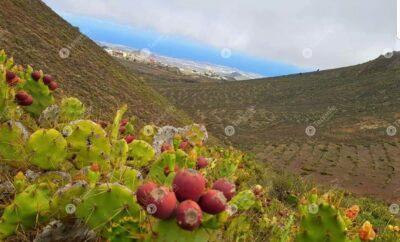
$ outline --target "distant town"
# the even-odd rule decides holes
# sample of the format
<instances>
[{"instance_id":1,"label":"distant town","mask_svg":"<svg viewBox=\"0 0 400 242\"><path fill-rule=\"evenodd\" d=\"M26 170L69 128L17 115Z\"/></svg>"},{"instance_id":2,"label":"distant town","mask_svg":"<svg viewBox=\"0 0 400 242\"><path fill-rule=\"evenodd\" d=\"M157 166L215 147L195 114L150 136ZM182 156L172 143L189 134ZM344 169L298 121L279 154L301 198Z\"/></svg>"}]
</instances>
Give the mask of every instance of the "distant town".
<instances>
[{"instance_id":1,"label":"distant town","mask_svg":"<svg viewBox=\"0 0 400 242\"><path fill-rule=\"evenodd\" d=\"M149 64L175 71L180 74L200 77L204 77L227 81L234 81L260 78L263 77L257 74L243 72L233 68L192 61L163 56L152 53L151 51L147 49L137 50L122 46L103 43L100 43L103 49L112 56L134 62Z\"/></svg>"}]
</instances>

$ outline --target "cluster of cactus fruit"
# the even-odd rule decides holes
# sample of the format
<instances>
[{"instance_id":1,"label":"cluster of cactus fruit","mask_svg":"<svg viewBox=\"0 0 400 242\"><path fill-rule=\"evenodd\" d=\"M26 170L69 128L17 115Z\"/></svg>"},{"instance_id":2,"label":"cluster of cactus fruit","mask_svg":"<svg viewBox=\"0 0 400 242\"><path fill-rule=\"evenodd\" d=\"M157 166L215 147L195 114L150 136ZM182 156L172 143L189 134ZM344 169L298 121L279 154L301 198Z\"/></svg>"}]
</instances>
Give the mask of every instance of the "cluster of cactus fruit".
<instances>
[{"instance_id":1,"label":"cluster of cactus fruit","mask_svg":"<svg viewBox=\"0 0 400 242\"><path fill-rule=\"evenodd\" d=\"M56 220L67 223L72 220L80 221L100 237L112 241L203 241L218 240L218 233L227 229L229 223L241 222L249 209L256 208L265 197L259 184L251 189L237 185L242 172L239 168L244 159L242 153L234 149L207 148L204 144L208 136L204 127L196 124L180 128L170 126L158 127L154 125L146 125L139 129L133 117L123 119L127 106L118 110L112 122L86 120L86 107L76 98L64 98L59 102L53 98L53 92L58 86L52 77L29 67L25 69L14 65L2 50L0 57L0 166L12 167L11 180L14 191L11 201L0 205L0 241L15 234L44 226ZM293 236L298 241L346 241L346 223L339 211L328 202L317 201L312 194L307 201L300 202L301 219L299 231ZM361 238L371 238L373 234L367 224L363 228ZM308 204L316 204L317 212L311 213L307 209ZM357 212L354 208L345 213L347 217L354 217Z\"/></svg>"}]
</instances>

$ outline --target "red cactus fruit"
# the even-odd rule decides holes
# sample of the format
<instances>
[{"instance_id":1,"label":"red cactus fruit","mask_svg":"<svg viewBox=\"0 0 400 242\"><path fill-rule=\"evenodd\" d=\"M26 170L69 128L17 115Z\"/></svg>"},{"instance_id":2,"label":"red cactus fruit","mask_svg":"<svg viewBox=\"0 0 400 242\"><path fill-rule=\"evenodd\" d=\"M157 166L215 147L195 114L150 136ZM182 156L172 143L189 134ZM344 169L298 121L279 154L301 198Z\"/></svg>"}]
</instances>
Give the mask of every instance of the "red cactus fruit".
<instances>
[{"instance_id":1,"label":"red cactus fruit","mask_svg":"<svg viewBox=\"0 0 400 242\"><path fill-rule=\"evenodd\" d=\"M15 97L17 101L21 101L26 99L30 96L27 92L23 91L18 91L15 96Z\"/></svg>"},{"instance_id":2,"label":"red cactus fruit","mask_svg":"<svg viewBox=\"0 0 400 242\"><path fill-rule=\"evenodd\" d=\"M173 189L179 201L190 200L197 202L205 189L206 181L204 177L199 173L195 170L191 169L186 169L177 173L173 181Z\"/></svg>"},{"instance_id":3,"label":"red cactus fruit","mask_svg":"<svg viewBox=\"0 0 400 242\"><path fill-rule=\"evenodd\" d=\"M150 192L149 201L149 202L146 207L147 212L153 216L160 219L167 219L171 217L174 213L176 209L177 205L177 200L174 192L171 191L171 190L166 187L157 187Z\"/></svg>"},{"instance_id":4,"label":"red cactus fruit","mask_svg":"<svg viewBox=\"0 0 400 242\"><path fill-rule=\"evenodd\" d=\"M190 143L187 141L182 141L179 146L179 148L183 150L187 150L190 146Z\"/></svg>"},{"instance_id":5,"label":"red cactus fruit","mask_svg":"<svg viewBox=\"0 0 400 242\"><path fill-rule=\"evenodd\" d=\"M186 200L178 205L176 213L177 224L183 229L191 231L199 227L202 221L202 213L201 209L197 203L191 200Z\"/></svg>"},{"instance_id":6,"label":"red cactus fruit","mask_svg":"<svg viewBox=\"0 0 400 242\"><path fill-rule=\"evenodd\" d=\"M197 162L197 168L202 169L200 168L205 168L208 164L208 162L206 158L204 157L198 157Z\"/></svg>"},{"instance_id":7,"label":"red cactus fruit","mask_svg":"<svg viewBox=\"0 0 400 242\"><path fill-rule=\"evenodd\" d=\"M153 190L157 188L157 184L156 184L152 182L147 182L139 187L137 190L136 195L137 201L141 206L145 208L148 204L150 201L150 194Z\"/></svg>"},{"instance_id":8,"label":"red cactus fruit","mask_svg":"<svg viewBox=\"0 0 400 242\"><path fill-rule=\"evenodd\" d=\"M28 97L23 100L19 101L18 102L19 105L24 106L29 106L33 103L33 99L32 96L29 95Z\"/></svg>"},{"instance_id":9,"label":"red cactus fruit","mask_svg":"<svg viewBox=\"0 0 400 242\"><path fill-rule=\"evenodd\" d=\"M33 78L36 82L37 81L41 78L41 72L39 71L35 71L31 73L32 80Z\"/></svg>"},{"instance_id":10,"label":"red cactus fruit","mask_svg":"<svg viewBox=\"0 0 400 242\"><path fill-rule=\"evenodd\" d=\"M14 79L16 76L17 75L13 72L7 70L6 73L6 80L8 81Z\"/></svg>"},{"instance_id":11,"label":"red cactus fruit","mask_svg":"<svg viewBox=\"0 0 400 242\"><path fill-rule=\"evenodd\" d=\"M226 203L227 201L225 197L222 192L217 190L212 189L207 191L204 195L202 195L199 201L199 204L202 210L207 213L212 214L217 214L225 210L226 208Z\"/></svg>"},{"instance_id":12,"label":"red cactus fruit","mask_svg":"<svg viewBox=\"0 0 400 242\"><path fill-rule=\"evenodd\" d=\"M121 134L125 133L126 129L126 127L125 126L121 126L119 127L119 131Z\"/></svg>"},{"instance_id":13,"label":"red cactus fruit","mask_svg":"<svg viewBox=\"0 0 400 242\"><path fill-rule=\"evenodd\" d=\"M228 202L229 201L230 201L235 194L236 192L236 185L233 183L225 179L217 179L219 180L215 181L212 187L215 190L221 191L224 195Z\"/></svg>"},{"instance_id":14,"label":"red cactus fruit","mask_svg":"<svg viewBox=\"0 0 400 242\"><path fill-rule=\"evenodd\" d=\"M54 81L53 77L49 75L45 75L43 78L43 82L45 85L49 85L50 83Z\"/></svg>"},{"instance_id":15,"label":"red cactus fruit","mask_svg":"<svg viewBox=\"0 0 400 242\"><path fill-rule=\"evenodd\" d=\"M172 145L168 143L164 143L161 147L161 151L162 153L166 151L170 151L174 149L173 148Z\"/></svg>"},{"instance_id":16,"label":"red cactus fruit","mask_svg":"<svg viewBox=\"0 0 400 242\"><path fill-rule=\"evenodd\" d=\"M128 124L129 120L128 119L124 119L120 122L120 126L126 126Z\"/></svg>"},{"instance_id":17,"label":"red cactus fruit","mask_svg":"<svg viewBox=\"0 0 400 242\"><path fill-rule=\"evenodd\" d=\"M135 136L131 135L127 135L125 138L125 141L129 144L133 141L135 140Z\"/></svg>"},{"instance_id":18,"label":"red cactus fruit","mask_svg":"<svg viewBox=\"0 0 400 242\"><path fill-rule=\"evenodd\" d=\"M48 85L49 89L53 91L57 89L58 87L58 83L54 81L50 82Z\"/></svg>"},{"instance_id":19,"label":"red cactus fruit","mask_svg":"<svg viewBox=\"0 0 400 242\"><path fill-rule=\"evenodd\" d=\"M100 169L100 168L99 164L95 163L94 163L90 166L90 170L94 172L98 172Z\"/></svg>"}]
</instances>

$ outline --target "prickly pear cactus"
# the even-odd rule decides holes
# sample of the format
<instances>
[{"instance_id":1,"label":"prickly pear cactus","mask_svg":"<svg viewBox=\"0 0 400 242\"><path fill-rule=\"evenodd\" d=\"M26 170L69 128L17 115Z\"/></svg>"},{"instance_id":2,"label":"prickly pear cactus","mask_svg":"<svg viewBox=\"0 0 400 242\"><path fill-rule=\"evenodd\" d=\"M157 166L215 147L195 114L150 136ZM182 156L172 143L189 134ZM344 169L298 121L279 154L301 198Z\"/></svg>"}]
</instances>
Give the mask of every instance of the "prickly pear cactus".
<instances>
[{"instance_id":1,"label":"prickly pear cactus","mask_svg":"<svg viewBox=\"0 0 400 242\"><path fill-rule=\"evenodd\" d=\"M33 97L33 101L32 105L24 107L25 110L35 117L38 118L43 111L44 110L55 102L53 95L48 86L43 83L42 78L38 81L36 81L30 76L33 71L32 67L28 66L25 75L25 82L20 85L20 88L27 92Z\"/></svg>"},{"instance_id":2,"label":"prickly pear cactus","mask_svg":"<svg viewBox=\"0 0 400 242\"><path fill-rule=\"evenodd\" d=\"M143 240L145 235L145 231L143 227L140 226L140 218L132 217L133 216L128 216L122 218L118 221L112 223L110 227L106 230L105 235L109 242L124 242L141 241Z\"/></svg>"},{"instance_id":3,"label":"prickly pear cactus","mask_svg":"<svg viewBox=\"0 0 400 242\"><path fill-rule=\"evenodd\" d=\"M91 165L93 163L98 163L101 167L107 166L110 156L110 151L111 147L105 131L97 124L92 121L88 120L81 120L79 121L73 122L69 125L72 132L69 135L66 139L68 144L69 158L72 159L76 167L80 168Z\"/></svg>"},{"instance_id":4,"label":"prickly pear cactus","mask_svg":"<svg viewBox=\"0 0 400 242\"><path fill-rule=\"evenodd\" d=\"M43 184L36 184L28 186L21 194L17 194L12 204L6 207L2 216L0 219L0 240L5 238L15 233L20 230L22 231L30 229L34 227L38 223L46 221L48 218L50 205L49 205L51 194L51 192L46 184L42 183Z\"/></svg>"},{"instance_id":5,"label":"prickly pear cactus","mask_svg":"<svg viewBox=\"0 0 400 242\"><path fill-rule=\"evenodd\" d=\"M54 170L59 168L61 164L65 159L67 154L67 143L61 133L54 129L41 129L33 133L30 138L28 142L28 147L30 159L31 163L43 169L48 170Z\"/></svg>"},{"instance_id":6,"label":"prickly pear cactus","mask_svg":"<svg viewBox=\"0 0 400 242\"><path fill-rule=\"evenodd\" d=\"M16 167L22 167L28 165L25 161L26 158L25 145L27 137L27 132L23 126L16 122L10 121L0 125L0 161Z\"/></svg>"},{"instance_id":7,"label":"prickly pear cactus","mask_svg":"<svg viewBox=\"0 0 400 242\"><path fill-rule=\"evenodd\" d=\"M326 203L322 203L318 205L314 204L309 205L307 210L301 221L301 232L296 236L296 241L303 242L322 241L333 242L337 242L346 241L346 228L345 223L337 209L336 209L331 205Z\"/></svg>"},{"instance_id":8,"label":"prickly pear cactus","mask_svg":"<svg viewBox=\"0 0 400 242\"><path fill-rule=\"evenodd\" d=\"M88 184L84 181L79 181L72 184L68 184L65 186L58 189L55 193L52 198L51 208L55 211L58 218L63 218L69 215L75 215L67 208L73 206L75 209L78 203L79 205L81 196L88 191ZM73 213L76 212L72 210Z\"/></svg>"},{"instance_id":9,"label":"prickly pear cactus","mask_svg":"<svg viewBox=\"0 0 400 242\"><path fill-rule=\"evenodd\" d=\"M134 140L133 142L129 144L129 151L128 156L131 160L130 159L129 163L137 167L141 167L146 165L154 158L155 154L155 152L152 146L148 143L142 140Z\"/></svg>"},{"instance_id":10,"label":"prickly pear cactus","mask_svg":"<svg viewBox=\"0 0 400 242\"><path fill-rule=\"evenodd\" d=\"M70 98L64 98L61 103L60 108L60 122L70 122L76 120L82 119L84 117L85 111L86 110L84 105L79 99L72 97L68 97Z\"/></svg>"},{"instance_id":11,"label":"prickly pear cactus","mask_svg":"<svg viewBox=\"0 0 400 242\"><path fill-rule=\"evenodd\" d=\"M112 184L106 183L108 184L101 184L93 188L82 196L82 201L78 206L76 212L77 217L82 219L91 228L96 231L103 231L114 222L119 220L124 217L130 216L139 217L140 210L139 206L134 199L133 192L125 186L116 183Z\"/></svg>"},{"instance_id":12,"label":"prickly pear cactus","mask_svg":"<svg viewBox=\"0 0 400 242\"><path fill-rule=\"evenodd\" d=\"M128 155L129 147L125 140L118 140L116 141L115 141L111 149L111 162L114 166L115 167L119 167L125 165Z\"/></svg>"},{"instance_id":13,"label":"prickly pear cactus","mask_svg":"<svg viewBox=\"0 0 400 242\"><path fill-rule=\"evenodd\" d=\"M127 166L123 166L117 169L116 169L110 173L109 174L109 181L112 183L117 182L121 184L126 186L133 191L135 191L139 185L142 177L140 171L134 169Z\"/></svg>"}]
</instances>

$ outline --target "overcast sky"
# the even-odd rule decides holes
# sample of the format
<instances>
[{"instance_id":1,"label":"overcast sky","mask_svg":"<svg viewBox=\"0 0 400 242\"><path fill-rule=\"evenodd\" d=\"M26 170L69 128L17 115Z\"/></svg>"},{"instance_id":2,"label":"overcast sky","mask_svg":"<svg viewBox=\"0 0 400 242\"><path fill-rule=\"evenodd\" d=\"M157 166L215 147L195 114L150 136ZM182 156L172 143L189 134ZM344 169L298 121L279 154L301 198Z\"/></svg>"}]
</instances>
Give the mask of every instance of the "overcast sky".
<instances>
[{"instance_id":1,"label":"overcast sky","mask_svg":"<svg viewBox=\"0 0 400 242\"><path fill-rule=\"evenodd\" d=\"M227 48L244 52L251 55L271 60L281 61L303 67L319 68L324 69L361 63L376 57L387 49L398 49L398 44L396 36L396 0L246 0L89 0L43 0L52 7L60 11L83 16L88 16L136 27L151 29L161 33L184 36L193 40L219 48Z\"/></svg>"}]
</instances>

